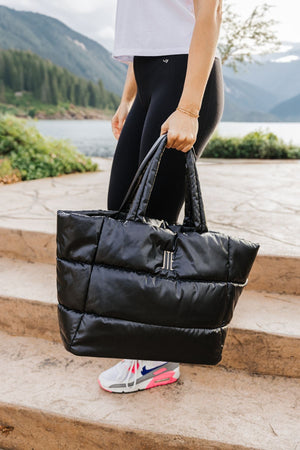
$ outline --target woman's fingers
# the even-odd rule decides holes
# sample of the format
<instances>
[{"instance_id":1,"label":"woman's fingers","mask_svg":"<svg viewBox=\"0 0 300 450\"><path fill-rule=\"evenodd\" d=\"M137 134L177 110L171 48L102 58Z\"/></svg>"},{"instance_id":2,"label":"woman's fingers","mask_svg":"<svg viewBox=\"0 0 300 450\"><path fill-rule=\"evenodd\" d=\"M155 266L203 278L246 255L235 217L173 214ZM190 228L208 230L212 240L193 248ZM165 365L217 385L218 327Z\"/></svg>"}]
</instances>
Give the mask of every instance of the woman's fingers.
<instances>
[{"instance_id":1,"label":"woman's fingers","mask_svg":"<svg viewBox=\"0 0 300 450\"><path fill-rule=\"evenodd\" d=\"M116 113L111 120L111 124L112 130L113 133L115 138L117 139L119 135L120 131L119 124L119 118L117 113Z\"/></svg>"},{"instance_id":2,"label":"woman's fingers","mask_svg":"<svg viewBox=\"0 0 300 450\"><path fill-rule=\"evenodd\" d=\"M187 152L194 144L196 140L196 137L192 134L185 134L184 132L178 133L176 133L176 131L169 130L168 133L167 147L174 148L179 151Z\"/></svg>"},{"instance_id":3,"label":"woman's fingers","mask_svg":"<svg viewBox=\"0 0 300 450\"><path fill-rule=\"evenodd\" d=\"M111 122L112 128L112 129L114 136L117 140L119 138L122 128L124 124L125 120L124 118L122 119L118 114L115 118L114 116Z\"/></svg>"},{"instance_id":4,"label":"woman's fingers","mask_svg":"<svg viewBox=\"0 0 300 450\"><path fill-rule=\"evenodd\" d=\"M161 126L161 134L167 133L167 139L166 148L173 148L179 151L187 152L191 149L195 142L197 137L198 129L198 119L181 113L177 111L174 111Z\"/></svg>"},{"instance_id":5,"label":"woman's fingers","mask_svg":"<svg viewBox=\"0 0 300 450\"><path fill-rule=\"evenodd\" d=\"M111 124L112 130L113 133L115 138L118 139L122 130L124 124L128 114L131 106L131 102L121 102L117 110L111 120Z\"/></svg>"}]
</instances>

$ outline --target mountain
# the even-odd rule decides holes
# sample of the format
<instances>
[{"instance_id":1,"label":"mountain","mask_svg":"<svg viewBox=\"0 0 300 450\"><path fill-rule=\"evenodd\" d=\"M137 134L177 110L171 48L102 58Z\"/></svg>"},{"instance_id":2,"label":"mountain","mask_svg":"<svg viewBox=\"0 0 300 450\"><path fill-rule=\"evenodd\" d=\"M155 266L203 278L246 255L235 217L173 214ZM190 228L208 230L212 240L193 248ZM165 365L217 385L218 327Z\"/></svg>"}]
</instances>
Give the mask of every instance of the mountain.
<instances>
[{"instance_id":1,"label":"mountain","mask_svg":"<svg viewBox=\"0 0 300 450\"><path fill-rule=\"evenodd\" d=\"M300 94L298 95L293 97L287 100L276 105L271 111L273 113L282 120L285 121L300 121Z\"/></svg>"},{"instance_id":2,"label":"mountain","mask_svg":"<svg viewBox=\"0 0 300 450\"><path fill-rule=\"evenodd\" d=\"M223 74L231 78L235 81L239 80L249 83L258 87L273 95L273 104L269 105L271 110L276 104L299 94L300 90L300 43L297 43L284 41L281 50L271 54L256 56L260 64L255 63L244 66L240 65L238 73L234 73L233 69L227 67L223 67Z\"/></svg>"},{"instance_id":3,"label":"mountain","mask_svg":"<svg viewBox=\"0 0 300 450\"><path fill-rule=\"evenodd\" d=\"M76 75L87 79L96 82L101 79L104 87L109 91L113 92L118 95L121 95L126 76L127 68L124 64L119 63L112 58L110 52L97 42L92 40L73 30L58 20L42 14L12 9L4 6L0 6L0 47L4 49L11 49L30 50L45 59L49 59L55 64L64 67Z\"/></svg>"},{"instance_id":4,"label":"mountain","mask_svg":"<svg viewBox=\"0 0 300 450\"><path fill-rule=\"evenodd\" d=\"M279 119L276 115L269 112L270 106L277 102L276 96L271 93L252 84L241 80L232 78L224 75L224 89L225 99L224 112L222 118L223 121L270 121L275 121Z\"/></svg>"}]
</instances>

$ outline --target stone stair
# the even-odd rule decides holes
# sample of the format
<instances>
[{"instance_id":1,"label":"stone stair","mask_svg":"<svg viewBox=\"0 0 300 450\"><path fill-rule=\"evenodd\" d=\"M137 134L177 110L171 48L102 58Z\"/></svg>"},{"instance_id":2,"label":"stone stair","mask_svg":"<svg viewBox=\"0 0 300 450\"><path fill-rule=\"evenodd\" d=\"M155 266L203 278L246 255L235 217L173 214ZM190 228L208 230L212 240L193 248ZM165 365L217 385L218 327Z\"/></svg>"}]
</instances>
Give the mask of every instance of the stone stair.
<instances>
[{"instance_id":1,"label":"stone stair","mask_svg":"<svg viewBox=\"0 0 300 450\"><path fill-rule=\"evenodd\" d=\"M1 366L6 370L0 385L0 423L12 430L0 436L0 446L9 449L88 449L113 449L118 447L124 449L274 449L295 449L299 435L296 394L299 390L299 379L266 375L254 375L225 368L182 364L180 380L172 385L125 395L112 394L99 389L97 375L118 360L78 357L64 351L61 344L38 338L13 336L0 332Z\"/></svg>"},{"instance_id":2,"label":"stone stair","mask_svg":"<svg viewBox=\"0 0 300 450\"><path fill-rule=\"evenodd\" d=\"M299 256L296 252L261 252L255 263L247 286L237 304L225 344L222 361L216 366L181 364L181 378L172 385L125 395L111 394L100 389L97 382L98 374L115 363L117 359L79 357L65 351L60 338L57 317L55 250L55 215L38 219L43 226L34 224L34 213L29 205L32 222L21 221L21 216L0 222L0 449L45 450L70 449L74 450L113 449L118 447L124 449L237 449L300 450L300 422L299 399L300 395L299 296ZM72 175L23 183L25 188L38 193L43 198L43 188L57 189L54 198L70 185L74 191L73 196L78 195L77 184L86 192L85 176L92 187L96 184L103 193L108 173L83 175ZM20 192L20 185L5 186L3 191L10 203ZM74 199L70 209L82 209Z\"/></svg>"}]
</instances>

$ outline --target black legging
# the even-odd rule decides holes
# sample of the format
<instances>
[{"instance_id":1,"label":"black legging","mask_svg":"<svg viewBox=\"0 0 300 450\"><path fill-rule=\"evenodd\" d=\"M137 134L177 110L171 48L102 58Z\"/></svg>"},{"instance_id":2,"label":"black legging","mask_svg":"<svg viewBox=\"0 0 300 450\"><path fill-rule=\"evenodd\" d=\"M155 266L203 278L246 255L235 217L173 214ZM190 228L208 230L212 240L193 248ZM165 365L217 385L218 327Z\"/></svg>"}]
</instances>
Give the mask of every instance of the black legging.
<instances>
[{"instance_id":1,"label":"black legging","mask_svg":"<svg viewBox=\"0 0 300 450\"><path fill-rule=\"evenodd\" d=\"M134 56L133 65L137 86L137 94L123 126L116 146L111 169L107 202L107 210L118 210L140 163L160 134L161 125L176 108L181 96L185 79L188 57L188 53L162 56ZM164 219L170 223L176 223L184 202L185 178L185 153L173 148L165 148L148 205L146 215L153 218ZM215 57L211 72L206 87L198 119L199 127L196 141L194 147L197 157L203 152L208 141L222 116L224 104L224 93L222 67L220 59Z\"/></svg>"}]
</instances>

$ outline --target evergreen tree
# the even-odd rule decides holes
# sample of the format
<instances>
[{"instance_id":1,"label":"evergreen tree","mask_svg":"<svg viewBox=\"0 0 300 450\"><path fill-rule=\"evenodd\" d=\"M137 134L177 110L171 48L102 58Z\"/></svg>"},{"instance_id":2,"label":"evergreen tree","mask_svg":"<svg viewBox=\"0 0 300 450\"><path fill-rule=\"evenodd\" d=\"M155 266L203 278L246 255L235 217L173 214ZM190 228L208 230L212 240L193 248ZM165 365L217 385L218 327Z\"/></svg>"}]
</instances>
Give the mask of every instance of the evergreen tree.
<instances>
[{"instance_id":1,"label":"evergreen tree","mask_svg":"<svg viewBox=\"0 0 300 450\"><path fill-rule=\"evenodd\" d=\"M53 64L50 60L43 59L30 51L16 50L6 50L0 49L0 68L1 94L2 101L6 101L6 90L17 91L24 90L29 92L36 99L42 102L56 105L60 102L70 102L77 105L106 108L105 107L115 108L120 98L105 90L101 79L96 83L77 76L71 73L66 69Z\"/></svg>"},{"instance_id":2,"label":"evergreen tree","mask_svg":"<svg viewBox=\"0 0 300 450\"><path fill-rule=\"evenodd\" d=\"M6 100L5 91L5 87L4 82L0 77L0 102L4 103Z\"/></svg>"}]
</instances>

